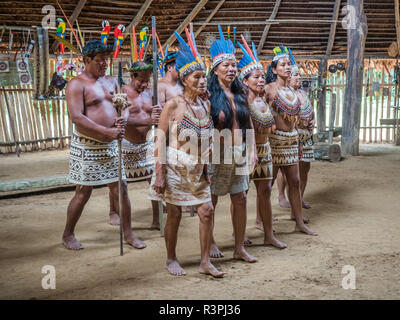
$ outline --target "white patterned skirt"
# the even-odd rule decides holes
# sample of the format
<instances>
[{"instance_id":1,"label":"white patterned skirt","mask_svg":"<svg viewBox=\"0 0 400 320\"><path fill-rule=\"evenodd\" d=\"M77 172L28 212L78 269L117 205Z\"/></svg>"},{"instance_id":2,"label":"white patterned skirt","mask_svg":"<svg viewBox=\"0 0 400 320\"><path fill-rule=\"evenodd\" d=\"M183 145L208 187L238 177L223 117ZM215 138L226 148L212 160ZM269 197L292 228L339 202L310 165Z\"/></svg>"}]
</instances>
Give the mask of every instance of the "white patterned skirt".
<instances>
[{"instance_id":1,"label":"white patterned skirt","mask_svg":"<svg viewBox=\"0 0 400 320\"><path fill-rule=\"evenodd\" d=\"M313 145L312 134L309 130L303 129L298 129L299 137L300 141L302 144L302 156L300 157L300 161L305 162L312 162L315 160L314 156Z\"/></svg>"},{"instance_id":2,"label":"white patterned skirt","mask_svg":"<svg viewBox=\"0 0 400 320\"><path fill-rule=\"evenodd\" d=\"M124 138L122 141L122 147L123 161L126 174L127 178L127 181L140 181L149 179L152 175L154 170L154 141L147 141L141 144L134 144Z\"/></svg>"},{"instance_id":3,"label":"white patterned skirt","mask_svg":"<svg viewBox=\"0 0 400 320\"><path fill-rule=\"evenodd\" d=\"M201 204L211 201L211 195L210 186L208 183L204 174L204 164L198 162L198 158L183 151L169 147L167 148L166 181L166 187L163 196L155 192L154 185L156 176L154 172L150 185L149 196L150 200L163 200L168 203L178 206L189 206Z\"/></svg>"},{"instance_id":4,"label":"white patterned skirt","mask_svg":"<svg viewBox=\"0 0 400 320\"><path fill-rule=\"evenodd\" d=\"M250 176L251 181L252 180L272 180L273 178L273 169L271 151L270 144L268 140L267 142L259 144L256 144L257 153L258 161L257 165L254 170Z\"/></svg>"},{"instance_id":5,"label":"white patterned skirt","mask_svg":"<svg viewBox=\"0 0 400 320\"><path fill-rule=\"evenodd\" d=\"M295 130L288 132L276 130L269 135L269 139L271 147L272 161L274 166L285 166L298 164L299 160L298 149L299 138L298 137L298 132Z\"/></svg>"},{"instance_id":6,"label":"white patterned skirt","mask_svg":"<svg viewBox=\"0 0 400 320\"><path fill-rule=\"evenodd\" d=\"M74 130L73 131L70 148L69 171L69 181L74 184L80 185L91 186L102 185L115 182L119 180L118 173L118 142L115 140L111 142L102 142L93 138L84 135ZM122 165L122 179L125 179L125 173Z\"/></svg>"}]
</instances>

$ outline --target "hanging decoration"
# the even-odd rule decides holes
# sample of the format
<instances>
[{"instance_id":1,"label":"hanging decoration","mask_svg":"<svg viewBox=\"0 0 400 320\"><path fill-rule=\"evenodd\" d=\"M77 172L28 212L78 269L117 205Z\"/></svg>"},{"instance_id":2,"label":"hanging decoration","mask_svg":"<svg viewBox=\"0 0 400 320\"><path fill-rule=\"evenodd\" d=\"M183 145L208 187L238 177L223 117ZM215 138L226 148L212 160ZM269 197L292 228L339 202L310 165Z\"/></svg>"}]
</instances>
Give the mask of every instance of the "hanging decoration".
<instances>
[{"instance_id":1,"label":"hanging decoration","mask_svg":"<svg viewBox=\"0 0 400 320\"><path fill-rule=\"evenodd\" d=\"M139 57L138 59L139 61L143 59L145 48L147 44L148 40L148 38L147 33L149 29L147 26L142 28L139 34L140 43L139 44L140 51L139 52Z\"/></svg>"},{"instance_id":2,"label":"hanging decoration","mask_svg":"<svg viewBox=\"0 0 400 320\"><path fill-rule=\"evenodd\" d=\"M123 41L123 33L125 30L125 26L121 24L120 24L115 28L114 33L114 45L113 49L114 53L113 57L115 60L118 56L119 51Z\"/></svg>"},{"instance_id":3,"label":"hanging decoration","mask_svg":"<svg viewBox=\"0 0 400 320\"><path fill-rule=\"evenodd\" d=\"M56 32L56 35L62 39L65 39L65 30L66 26L64 20L61 18L57 18L57 22L58 24ZM65 52L65 46L61 41L60 44L60 50L61 54L64 54Z\"/></svg>"},{"instance_id":4,"label":"hanging decoration","mask_svg":"<svg viewBox=\"0 0 400 320\"><path fill-rule=\"evenodd\" d=\"M107 43L109 35L111 28L110 24L108 20L103 20L102 22L102 26L103 28L101 32L101 42L106 45L107 45Z\"/></svg>"}]
</instances>

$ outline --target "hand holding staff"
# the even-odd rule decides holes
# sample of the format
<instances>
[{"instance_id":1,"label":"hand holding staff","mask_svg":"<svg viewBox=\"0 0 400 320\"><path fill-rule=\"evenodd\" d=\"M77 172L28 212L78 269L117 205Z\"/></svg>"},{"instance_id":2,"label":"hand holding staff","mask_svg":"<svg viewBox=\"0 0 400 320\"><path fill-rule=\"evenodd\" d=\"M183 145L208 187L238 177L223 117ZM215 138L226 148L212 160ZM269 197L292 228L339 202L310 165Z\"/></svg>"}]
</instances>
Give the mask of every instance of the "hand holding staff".
<instances>
[{"instance_id":1,"label":"hand holding staff","mask_svg":"<svg viewBox=\"0 0 400 320\"><path fill-rule=\"evenodd\" d=\"M123 210L122 191L122 159L121 138L118 141L118 168L119 184L118 186L119 194L118 198L119 202L119 213L121 218L120 221L120 255L123 256L123 223L122 214ZM131 104L127 101L127 94L118 93L113 96L112 102L115 108L119 118L122 114L122 111Z\"/></svg>"}]
</instances>

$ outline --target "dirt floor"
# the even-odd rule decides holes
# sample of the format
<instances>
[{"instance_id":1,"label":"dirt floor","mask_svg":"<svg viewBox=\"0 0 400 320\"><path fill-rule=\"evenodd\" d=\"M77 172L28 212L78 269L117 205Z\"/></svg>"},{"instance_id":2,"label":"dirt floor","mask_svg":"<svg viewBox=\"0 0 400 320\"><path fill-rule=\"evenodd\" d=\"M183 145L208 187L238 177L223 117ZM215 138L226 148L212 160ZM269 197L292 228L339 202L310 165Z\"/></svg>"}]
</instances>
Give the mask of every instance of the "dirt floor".
<instances>
[{"instance_id":1,"label":"dirt floor","mask_svg":"<svg viewBox=\"0 0 400 320\"><path fill-rule=\"evenodd\" d=\"M177 248L178 256L187 273L185 277L170 276L163 267L165 256L164 240L158 231L150 231L151 214L150 203L146 199L147 183L129 184L130 197L133 204L133 231L149 245L145 250L138 250L125 246L125 256L119 256L119 228L107 225L108 209L108 192L106 188L95 189L76 229L77 238L87 247L79 252L66 251L61 244L60 240L66 217L66 207L74 192L64 192L0 200L0 299L262 299L400 299L400 230L400 148L387 145L362 145L362 156L344 159L341 163L313 162L306 198L313 206L305 213L311 220L311 227L320 233L317 238L293 232L294 223L289 220L290 212L277 206L276 187L273 193L273 210L278 219L274 226L277 236L289 246L285 251L262 246L263 234L255 228L255 190L253 185L249 191L247 235L254 241L248 251L260 260L253 264L233 260L232 226L229 211L229 197L222 197L216 209L215 236L226 258L213 260L216 266L227 273L226 278L217 280L198 273L199 253L198 218L185 213L181 223ZM67 151L23 155L26 159L35 158L31 163L25 161L24 166L18 165L15 155L1 156L0 169L1 179L22 178L22 174L32 176L63 173L57 162L67 168ZM43 265L53 265L56 270L56 290L44 290L41 285ZM346 265L354 266L356 273L356 290L342 288L342 268ZM42 161L46 157L52 161Z\"/></svg>"}]
</instances>

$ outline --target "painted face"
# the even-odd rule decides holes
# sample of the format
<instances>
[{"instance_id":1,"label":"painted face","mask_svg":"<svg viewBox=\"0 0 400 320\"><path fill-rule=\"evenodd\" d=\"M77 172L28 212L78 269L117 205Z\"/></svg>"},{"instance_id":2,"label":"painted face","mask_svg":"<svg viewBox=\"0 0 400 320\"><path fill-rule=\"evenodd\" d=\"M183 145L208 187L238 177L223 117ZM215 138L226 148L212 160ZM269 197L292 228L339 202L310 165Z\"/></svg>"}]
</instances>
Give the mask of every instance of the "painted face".
<instances>
[{"instance_id":1,"label":"painted face","mask_svg":"<svg viewBox=\"0 0 400 320\"><path fill-rule=\"evenodd\" d=\"M148 88L150 78L151 74L151 71L142 71L138 72L136 77L135 78L133 72L131 72L131 78L132 84L135 90L139 93L143 92L144 90Z\"/></svg>"},{"instance_id":2,"label":"painted face","mask_svg":"<svg viewBox=\"0 0 400 320\"><path fill-rule=\"evenodd\" d=\"M278 62L276 68L273 68L272 71L279 77L286 80L287 79L290 77L291 71L292 65L291 67L290 60L287 58L282 58L278 60Z\"/></svg>"},{"instance_id":3,"label":"painted face","mask_svg":"<svg viewBox=\"0 0 400 320\"><path fill-rule=\"evenodd\" d=\"M89 57L85 57L85 68L92 74L97 77L104 77L107 69L108 67L108 62L109 56L106 54L101 53L96 55L93 59Z\"/></svg>"},{"instance_id":4,"label":"painted face","mask_svg":"<svg viewBox=\"0 0 400 320\"><path fill-rule=\"evenodd\" d=\"M250 75L247 79L243 79L243 83L251 90L259 94L262 94L264 90L265 82L264 74L261 70L257 69L253 71L252 71Z\"/></svg>"},{"instance_id":5,"label":"painted face","mask_svg":"<svg viewBox=\"0 0 400 320\"><path fill-rule=\"evenodd\" d=\"M301 74L300 76L299 72L296 72L292 74L289 79L289 85L294 88L297 89L301 87Z\"/></svg>"},{"instance_id":6,"label":"painted face","mask_svg":"<svg viewBox=\"0 0 400 320\"><path fill-rule=\"evenodd\" d=\"M207 83L206 74L203 70L198 70L191 73L186 77L182 79L182 83L184 86L186 91L188 89L200 95L206 92L207 87Z\"/></svg>"},{"instance_id":7,"label":"painted face","mask_svg":"<svg viewBox=\"0 0 400 320\"><path fill-rule=\"evenodd\" d=\"M218 65L214 71L214 72L217 76L219 80L225 81L229 83L232 83L236 77L237 73L237 64L235 60L225 60Z\"/></svg>"}]
</instances>

